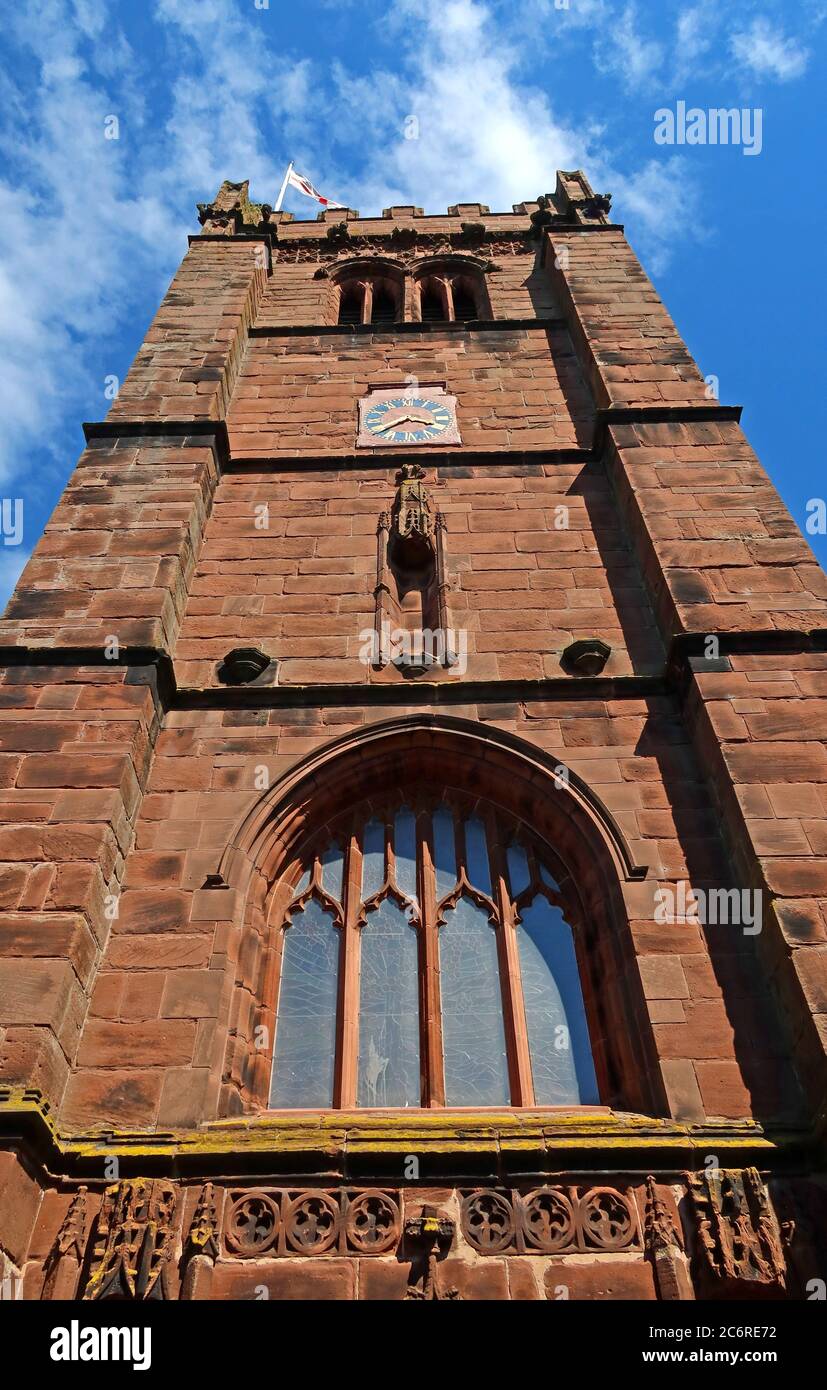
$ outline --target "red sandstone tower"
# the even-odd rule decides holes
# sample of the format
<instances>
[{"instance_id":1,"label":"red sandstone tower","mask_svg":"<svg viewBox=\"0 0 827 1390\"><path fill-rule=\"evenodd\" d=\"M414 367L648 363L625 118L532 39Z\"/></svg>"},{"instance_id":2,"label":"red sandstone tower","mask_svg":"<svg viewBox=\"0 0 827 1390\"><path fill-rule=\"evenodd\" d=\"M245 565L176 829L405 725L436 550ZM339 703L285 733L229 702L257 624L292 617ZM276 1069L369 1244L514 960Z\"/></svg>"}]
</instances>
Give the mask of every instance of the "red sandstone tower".
<instances>
[{"instance_id":1,"label":"red sandstone tower","mask_svg":"<svg viewBox=\"0 0 827 1390\"><path fill-rule=\"evenodd\" d=\"M433 217L403 206L369 219L336 210L307 223L249 202L247 184L225 184L210 206L106 420L86 425L87 447L6 611L1 642L0 1277L29 1298L280 1298L803 1298L825 1261L824 1115L827 1096L827 679L825 577L748 447L736 408L715 402L603 198L577 172L559 174L555 193L498 215L475 203Z\"/></svg>"}]
</instances>

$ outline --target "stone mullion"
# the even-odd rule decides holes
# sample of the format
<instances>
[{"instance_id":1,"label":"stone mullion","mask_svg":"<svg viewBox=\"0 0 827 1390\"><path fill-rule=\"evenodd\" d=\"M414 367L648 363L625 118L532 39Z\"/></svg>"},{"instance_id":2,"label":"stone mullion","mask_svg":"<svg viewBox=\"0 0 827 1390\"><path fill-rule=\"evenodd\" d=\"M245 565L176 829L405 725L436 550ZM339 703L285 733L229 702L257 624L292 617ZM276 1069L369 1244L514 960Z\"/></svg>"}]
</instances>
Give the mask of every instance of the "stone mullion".
<instances>
[{"instance_id":1,"label":"stone mullion","mask_svg":"<svg viewBox=\"0 0 827 1390\"><path fill-rule=\"evenodd\" d=\"M361 944L359 919L362 900L362 850L356 831L350 835L347 848L344 881L344 925L341 944L337 1025L337 1058L334 1091L334 1105L344 1109L355 1108L357 1094L359 1026L360 953Z\"/></svg>"},{"instance_id":2,"label":"stone mullion","mask_svg":"<svg viewBox=\"0 0 827 1390\"><path fill-rule=\"evenodd\" d=\"M445 1105L445 1092L442 1047L441 1004L439 974L439 948L437 918L437 894L430 817L424 810L417 816L417 837L419 846L418 867L418 892L421 912L420 943L420 980L421 1042L426 1081L423 1103L431 1108Z\"/></svg>"},{"instance_id":3,"label":"stone mullion","mask_svg":"<svg viewBox=\"0 0 827 1390\"><path fill-rule=\"evenodd\" d=\"M503 848L500 842L497 820L489 813L486 817L486 828L492 877L493 894L500 918L496 931L512 1104L518 1106L531 1106L534 1102L533 1083L527 1026L523 999L518 948L516 914L507 885Z\"/></svg>"},{"instance_id":4,"label":"stone mullion","mask_svg":"<svg viewBox=\"0 0 827 1390\"><path fill-rule=\"evenodd\" d=\"M362 324L370 324L372 317L373 295L373 287L371 281L366 281L362 286L363 295L362 302Z\"/></svg>"},{"instance_id":5,"label":"stone mullion","mask_svg":"<svg viewBox=\"0 0 827 1390\"><path fill-rule=\"evenodd\" d=\"M453 322L455 317L452 288L450 277L446 276L443 281L444 296L445 300L446 320Z\"/></svg>"}]
</instances>

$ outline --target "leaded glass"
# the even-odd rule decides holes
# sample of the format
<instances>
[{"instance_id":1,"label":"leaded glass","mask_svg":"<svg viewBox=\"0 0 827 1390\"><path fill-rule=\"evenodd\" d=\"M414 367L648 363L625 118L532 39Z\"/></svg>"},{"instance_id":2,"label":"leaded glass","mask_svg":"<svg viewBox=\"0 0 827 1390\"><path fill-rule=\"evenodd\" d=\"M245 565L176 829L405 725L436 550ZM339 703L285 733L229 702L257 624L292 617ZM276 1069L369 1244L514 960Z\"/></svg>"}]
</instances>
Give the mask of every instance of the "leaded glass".
<instances>
[{"instance_id":1,"label":"leaded glass","mask_svg":"<svg viewBox=\"0 0 827 1390\"><path fill-rule=\"evenodd\" d=\"M441 899L453 889L457 880L454 824L452 812L444 805L435 811L432 818L437 897Z\"/></svg>"},{"instance_id":2,"label":"leaded glass","mask_svg":"<svg viewBox=\"0 0 827 1390\"><path fill-rule=\"evenodd\" d=\"M468 879L472 885L487 896L491 897L491 882L485 828L481 820L472 818L465 822L465 832L467 871Z\"/></svg>"},{"instance_id":3,"label":"leaded glass","mask_svg":"<svg viewBox=\"0 0 827 1390\"><path fill-rule=\"evenodd\" d=\"M338 845L333 845L323 852L320 857L322 868L322 885L326 892L337 902L341 902L342 897L344 857L342 849Z\"/></svg>"},{"instance_id":4,"label":"leaded glass","mask_svg":"<svg viewBox=\"0 0 827 1390\"><path fill-rule=\"evenodd\" d=\"M464 895L454 908L447 911L445 924L440 930L440 964L446 1104L458 1106L482 1106L508 1105L510 1101L505 1039L495 931L489 923L487 913Z\"/></svg>"},{"instance_id":5,"label":"leaded glass","mask_svg":"<svg viewBox=\"0 0 827 1390\"><path fill-rule=\"evenodd\" d=\"M362 896L366 900L381 889L385 879L385 828L383 823L377 820L371 820L364 826L362 880Z\"/></svg>"},{"instance_id":6,"label":"leaded glass","mask_svg":"<svg viewBox=\"0 0 827 1390\"><path fill-rule=\"evenodd\" d=\"M570 1106L598 1103L598 1092L573 937L561 908L548 901L551 893L562 895L556 879L541 857L553 854L523 823L451 791L428 802L414 782L386 808L376 799L361 817L356 809L333 826L325 849L310 851L293 892L294 908L283 929L270 1105L280 1108L327 1109L336 1101L344 1107L402 1108L443 1102L451 1107L508 1106L516 1098L527 1104ZM439 998L434 1000L422 970L435 969ZM319 872L321 896L340 905L327 910L313 885ZM421 842L423 821L432 845L433 859ZM361 894L353 873L361 850ZM461 894L441 918L435 908Z\"/></svg>"},{"instance_id":7,"label":"leaded glass","mask_svg":"<svg viewBox=\"0 0 827 1390\"><path fill-rule=\"evenodd\" d=\"M416 902L417 900L416 861L416 817L409 809L403 808L395 817L394 849L397 884L401 892Z\"/></svg>"},{"instance_id":8,"label":"leaded glass","mask_svg":"<svg viewBox=\"0 0 827 1390\"><path fill-rule=\"evenodd\" d=\"M370 912L361 934L361 967L359 1033L358 1105L400 1107L420 1105L420 1091L417 934L404 911L390 899L385 899L376 911Z\"/></svg>"},{"instance_id":9,"label":"leaded glass","mask_svg":"<svg viewBox=\"0 0 827 1390\"><path fill-rule=\"evenodd\" d=\"M332 1106L335 1058L337 982L340 938L332 916L312 897L301 909L294 911L292 925L285 928L276 1029L275 1053L270 1104L280 1108L323 1108Z\"/></svg>"},{"instance_id":10,"label":"leaded glass","mask_svg":"<svg viewBox=\"0 0 827 1390\"><path fill-rule=\"evenodd\" d=\"M568 1105L597 1104L598 1096L582 993L571 929L559 908L551 905L539 894L523 912L518 934L521 976L536 1103L544 1105Z\"/></svg>"},{"instance_id":11,"label":"leaded glass","mask_svg":"<svg viewBox=\"0 0 827 1390\"><path fill-rule=\"evenodd\" d=\"M507 850L507 862L511 894L515 899L529 885L530 875L525 849L519 843L512 843Z\"/></svg>"}]
</instances>

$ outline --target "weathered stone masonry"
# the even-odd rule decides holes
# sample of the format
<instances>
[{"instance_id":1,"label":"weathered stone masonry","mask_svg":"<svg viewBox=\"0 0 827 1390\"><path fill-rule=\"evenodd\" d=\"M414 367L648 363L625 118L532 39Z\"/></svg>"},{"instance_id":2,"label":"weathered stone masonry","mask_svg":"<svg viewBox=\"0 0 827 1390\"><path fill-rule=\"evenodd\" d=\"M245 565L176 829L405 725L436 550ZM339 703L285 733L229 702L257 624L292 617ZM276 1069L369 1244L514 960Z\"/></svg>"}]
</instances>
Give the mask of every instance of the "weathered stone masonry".
<instances>
[{"instance_id":1,"label":"weathered stone masonry","mask_svg":"<svg viewBox=\"0 0 827 1390\"><path fill-rule=\"evenodd\" d=\"M824 1154L827 1083L827 581L748 445L736 409L708 399L702 377L606 204L578 173L559 175L555 193L495 216L478 203L433 216L402 206L370 219L336 211L304 223L250 202L246 184L221 186L105 421L86 426L87 446L5 612L0 639L0 1275L27 1297L251 1298L262 1284L277 1298L556 1298L561 1285L575 1298L801 1297L825 1268L827 1225ZM450 1110L274 1112L266 1104L270 1055L255 1039L274 1024L274 941L283 877L310 832L384 787L417 780L496 802L550 844L567 872L602 1104L566 1111L523 1105L456 1116ZM467 635L467 664L410 674L362 658L377 609L377 526L392 507L400 464L416 461L443 529L447 623ZM358 399L412 382L439 383L456 399L462 446L356 449ZM656 889L696 887L759 893L761 931L656 919ZM424 286L439 269L480 287L476 320L424 319ZM337 323L346 278L396 295L396 322ZM225 658L238 647L263 653L263 674L228 685Z\"/></svg>"}]
</instances>

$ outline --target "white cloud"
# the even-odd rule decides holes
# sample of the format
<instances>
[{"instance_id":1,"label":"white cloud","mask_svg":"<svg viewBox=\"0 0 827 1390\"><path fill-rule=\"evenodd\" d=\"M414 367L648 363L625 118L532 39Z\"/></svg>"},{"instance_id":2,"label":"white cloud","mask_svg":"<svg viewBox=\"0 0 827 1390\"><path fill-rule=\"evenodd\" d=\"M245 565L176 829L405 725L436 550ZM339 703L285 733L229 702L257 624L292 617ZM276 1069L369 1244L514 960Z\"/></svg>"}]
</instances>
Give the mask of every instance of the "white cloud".
<instances>
[{"instance_id":1,"label":"white cloud","mask_svg":"<svg viewBox=\"0 0 827 1390\"><path fill-rule=\"evenodd\" d=\"M602 24L602 33L595 46L595 62L602 72L617 75L629 91L649 85L663 64L664 52L663 46L656 40L647 37L640 31L637 7L630 2L618 16L610 15Z\"/></svg>"},{"instance_id":2,"label":"white cloud","mask_svg":"<svg viewBox=\"0 0 827 1390\"><path fill-rule=\"evenodd\" d=\"M792 80L801 76L805 70L809 59L809 51L792 38L785 37L782 31L765 18L760 17L754 19L748 28L734 33L731 38L731 49L737 60L758 77L772 78L782 82Z\"/></svg>"},{"instance_id":3,"label":"white cloud","mask_svg":"<svg viewBox=\"0 0 827 1390\"><path fill-rule=\"evenodd\" d=\"M94 397L98 387L90 378L88 352L100 338L113 333L133 302L139 277L165 257L174 257L172 226L152 196L135 195L129 184L122 141L106 140L104 122L112 107L80 51L83 30L72 24L74 9L34 4L15 20L17 39L30 50L40 70L38 83L25 91L14 88L14 72L5 75L13 113L26 115L9 123L0 139L0 148L13 172L0 182L0 215L3 227L3 264L0 273L0 395L4 424L0 442L0 481L26 469L25 456L34 437L47 448L71 404ZM125 135L135 114L123 100L119 115ZM83 7L84 25L95 27L95 9ZM99 415L106 410L101 380Z\"/></svg>"},{"instance_id":4,"label":"white cloud","mask_svg":"<svg viewBox=\"0 0 827 1390\"><path fill-rule=\"evenodd\" d=\"M579 165L588 152L588 137L555 117L543 92L520 83L516 75L519 54L503 41L502 32L490 22L487 7L472 0L422 0L397 8L405 22L398 35L407 60L394 73L377 73L353 86L344 72L338 75L339 94L351 100L346 116L355 139L367 128L380 148L371 171L353 189L360 208L375 209L389 203L416 203L432 211L441 211L454 202L483 200L497 210L509 209L514 201L533 197L553 183L554 170Z\"/></svg>"},{"instance_id":5,"label":"white cloud","mask_svg":"<svg viewBox=\"0 0 827 1390\"><path fill-rule=\"evenodd\" d=\"M661 273L687 236L687 228L692 227L696 238L705 239L707 234L701 222L700 187L687 174L685 162L677 155L666 161L653 159L632 175L614 174L614 183L618 205L631 224L630 235L652 274Z\"/></svg>"},{"instance_id":6,"label":"white cloud","mask_svg":"<svg viewBox=\"0 0 827 1390\"><path fill-rule=\"evenodd\" d=\"M708 73L711 63L712 47L717 38L722 13L718 0L701 0L678 13L676 25L674 49L674 64L673 81L680 81L694 74L703 60L703 67Z\"/></svg>"},{"instance_id":7,"label":"white cloud","mask_svg":"<svg viewBox=\"0 0 827 1390\"><path fill-rule=\"evenodd\" d=\"M356 82L341 68L335 74L339 91L338 128L350 149L362 144L380 152L369 173L345 186L344 193L355 207L373 212L392 203L415 203L437 213L459 201L484 201L495 211L508 211L514 203L553 189L556 170L582 167L596 189L615 193L614 212L632 221L636 244L655 270L662 269L681 240L701 233L696 185L681 159L648 163L639 171L623 170L607 145L607 133L595 125L570 126L557 115L544 92L520 81L520 49L504 40L502 28L492 22L491 8L477 0L409 0L396 10L402 62L393 73L377 73ZM413 115L418 122L418 139L405 139L405 120ZM407 76L414 62L416 78Z\"/></svg>"},{"instance_id":8,"label":"white cloud","mask_svg":"<svg viewBox=\"0 0 827 1390\"><path fill-rule=\"evenodd\" d=\"M172 107L166 125L166 170L160 181L173 197L189 196L194 201L209 201L224 179L251 181L251 195L263 201L274 201L284 167L282 161L288 142L297 141L312 110L309 61L275 56L266 41L269 11L250 8L246 14L224 0L202 0L195 6L188 0L157 0L156 17L165 27L181 71L172 88ZM264 127L271 121L277 121L284 144L280 150L269 141Z\"/></svg>"}]
</instances>

